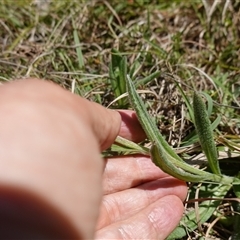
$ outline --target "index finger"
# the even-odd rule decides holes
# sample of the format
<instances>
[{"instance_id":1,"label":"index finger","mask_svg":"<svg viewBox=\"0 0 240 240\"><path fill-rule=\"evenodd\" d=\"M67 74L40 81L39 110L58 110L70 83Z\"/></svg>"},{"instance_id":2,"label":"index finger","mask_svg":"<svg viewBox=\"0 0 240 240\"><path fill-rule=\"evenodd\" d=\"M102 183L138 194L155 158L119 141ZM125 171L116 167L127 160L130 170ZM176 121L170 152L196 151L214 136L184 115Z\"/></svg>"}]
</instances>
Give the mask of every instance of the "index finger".
<instances>
[{"instance_id":1,"label":"index finger","mask_svg":"<svg viewBox=\"0 0 240 240\"><path fill-rule=\"evenodd\" d=\"M119 133L120 136L132 141L137 142L143 141L146 137L146 135L139 122L137 118L137 116L135 112L131 110L118 110L119 113L121 117L121 125Z\"/></svg>"}]
</instances>

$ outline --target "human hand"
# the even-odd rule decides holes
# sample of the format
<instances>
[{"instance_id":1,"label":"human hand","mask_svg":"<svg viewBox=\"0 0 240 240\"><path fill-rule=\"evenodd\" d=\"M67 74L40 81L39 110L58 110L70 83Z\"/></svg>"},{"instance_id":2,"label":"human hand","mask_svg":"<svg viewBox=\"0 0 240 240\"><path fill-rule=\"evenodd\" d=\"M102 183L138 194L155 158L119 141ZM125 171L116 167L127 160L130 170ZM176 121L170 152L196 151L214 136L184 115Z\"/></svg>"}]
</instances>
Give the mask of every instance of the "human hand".
<instances>
[{"instance_id":1,"label":"human hand","mask_svg":"<svg viewBox=\"0 0 240 240\"><path fill-rule=\"evenodd\" d=\"M133 155L129 156L115 157L106 159L106 165L103 178L103 188L104 194L99 217L96 234L96 239L165 239L178 224L182 216L183 210L183 206L182 202L185 198L187 193L187 188L185 183L170 176L165 173L153 164L149 157L141 155ZM130 111L120 111L122 118L122 126L120 129L120 135L131 140L143 140L143 132L139 130L138 124L134 113Z\"/></svg>"},{"instance_id":2,"label":"human hand","mask_svg":"<svg viewBox=\"0 0 240 240\"><path fill-rule=\"evenodd\" d=\"M104 167L104 162L100 155L101 150L107 148L115 139L119 131L121 120L119 113L104 108L98 104L90 102L71 93L52 83L35 79L15 81L0 86L0 195L0 239L89 239L93 237L102 195L102 174Z\"/></svg>"},{"instance_id":3,"label":"human hand","mask_svg":"<svg viewBox=\"0 0 240 240\"><path fill-rule=\"evenodd\" d=\"M121 135L137 141L144 136L134 114L130 121L121 120L120 115L115 111L107 110L99 105L78 97L52 84L36 80L25 80L8 84L0 88L0 147L0 212L0 222L6 232L0 232L1 236L13 236L16 231L16 238L33 238L38 234L46 238L87 239L92 239L100 205L102 188L101 183L104 164L99 153L110 146L120 131ZM121 180L115 184L116 178L112 178L111 183L113 187L109 188L104 183L104 193L109 194L104 197L104 203L120 190L124 193L128 193L127 188L146 182L142 187L146 187L152 181L165 176L149 160L141 157L135 160L121 159L117 161L108 160L105 173L116 174L116 168L124 167L123 160L129 168L127 172L132 172L136 167L130 168L129 163L133 164L141 159L146 159L141 163L148 162L140 167L132 178L121 176ZM124 220L131 219L130 216L137 216L145 210L154 209L154 203L158 204L159 198L164 195L173 194L184 197L170 190L168 191L158 191L148 191L153 193L155 201L143 202L131 212L125 211L121 214ZM110 228L114 231L114 227L121 222L118 218L107 221L107 215L102 208L98 226L97 237L103 237L107 239L106 231ZM172 203L179 212L175 217L181 216L182 206L179 199L170 195ZM173 184L180 185L174 189L185 189L180 181L170 180ZM131 124L135 127L124 128L124 123ZM104 182L109 182L108 177L104 177ZM148 203L153 203L149 207L145 208ZM144 169L145 175L139 174ZM135 188L140 193L145 191ZM139 219L141 224L146 223ZM131 195L133 189L129 189ZM126 194L121 196L126 198Z\"/></svg>"}]
</instances>

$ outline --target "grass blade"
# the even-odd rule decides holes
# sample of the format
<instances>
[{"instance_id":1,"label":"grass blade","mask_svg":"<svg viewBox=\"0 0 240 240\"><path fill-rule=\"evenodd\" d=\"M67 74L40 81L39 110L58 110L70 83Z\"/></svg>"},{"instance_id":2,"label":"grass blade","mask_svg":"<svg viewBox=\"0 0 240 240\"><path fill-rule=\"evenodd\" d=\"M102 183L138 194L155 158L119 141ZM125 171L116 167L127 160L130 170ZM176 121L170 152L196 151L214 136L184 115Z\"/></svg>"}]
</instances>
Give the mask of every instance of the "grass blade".
<instances>
[{"instance_id":1,"label":"grass blade","mask_svg":"<svg viewBox=\"0 0 240 240\"><path fill-rule=\"evenodd\" d=\"M122 58L120 62L119 69L119 87L121 94L125 93L126 91L126 84L127 68L127 60L125 56L123 57Z\"/></svg>"},{"instance_id":2,"label":"grass blade","mask_svg":"<svg viewBox=\"0 0 240 240\"><path fill-rule=\"evenodd\" d=\"M113 49L111 53L111 60L109 68L109 74L113 92L114 92L115 99L118 98L120 99L116 102L118 102L118 108L125 108L126 104L126 99L119 98L119 95L120 96L126 92L126 86L125 81L126 83L127 67L127 62L126 58L121 56L119 52L117 50Z\"/></svg>"},{"instance_id":3,"label":"grass blade","mask_svg":"<svg viewBox=\"0 0 240 240\"><path fill-rule=\"evenodd\" d=\"M197 229L199 223L200 224L205 223L212 215L216 209L219 205L220 201L211 200L207 200L199 204L199 208L197 209L199 217L199 222L197 222L196 212L195 209L194 209L190 211L186 214L183 217L179 226L168 236L167 240L172 240L179 239L185 236L190 232L195 231L193 230ZM231 186L229 185L212 185L208 184L210 185L203 185L202 187L203 191L199 191L201 195L200 198L220 198L218 199L224 198L226 194L229 190Z\"/></svg>"},{"instance_id":4,"label":"grass blade","mask_svg":"<svg viewBox=\"0 0 240 240\"><path fill-rule=\"evenodd\" d=\"M79 67L81 70L84 66L84 60L80 44L80 41L77 30L75 27L74 21L73 23L73 36L76 47L76 50L78 62Z\"/></svg>"},{"instance_id":5,"label":"grass blade","mask_svg":"<svg viewBox=\"0 0 240 240\"><path fill-rule=\"evenodd\" d=\"M155 71L157 72L154 72L148 76L137 81L136 80L136 85L134 86L138 87L140 85L144 85L150 82L155 78L159 76L161 73L160 71Z\"/></svg>"},{"instance_id":6,"label":"grass blade","mask_svg":"<svg viewBox=\"0 0 240 240\"><path fill-rule=\"evenodd\" d=\"M234 206L233 205L235 213L234 220L233 233L231 237L232 240L236 240L240 239L240 227L239 229L240 221L240 203L238 202L236 202ZM234 186L233 187L234 192L236 196L236 197L240 199L240 185L236 185Z\"/></svg>"},{"instance_id":7,"label":"grass blade","mask_svg":"<svg viewBox=\"0 0 240 240\"><path fill-rule=\"evenodd\" d=\"M205 97L207 101L207 110L208 116L209 118L212 114L213 106L213 101L210 95L204 92L201 93L205 96Z\"/></svg>"},{"instance_id":8,"label":"grass blade","mask_svg":"<svg viewBox=\"0 0 240 240\"><path fill-rule=\"evenodd\" d=\"M194 116L192 104L190 102L188 98L181 87L177 81L175 81L175 83L181 94L184 100L188 110L191 122L192 121L194 121Z\"/></svg>"}]
</instances>

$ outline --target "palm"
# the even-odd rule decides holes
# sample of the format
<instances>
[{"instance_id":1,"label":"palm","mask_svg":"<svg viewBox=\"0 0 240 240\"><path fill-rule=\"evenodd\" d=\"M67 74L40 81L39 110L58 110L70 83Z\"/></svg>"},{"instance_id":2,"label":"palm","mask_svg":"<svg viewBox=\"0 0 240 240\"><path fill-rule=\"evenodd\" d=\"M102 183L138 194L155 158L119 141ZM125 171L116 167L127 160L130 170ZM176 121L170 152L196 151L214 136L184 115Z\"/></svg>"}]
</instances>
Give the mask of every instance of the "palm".
<instances>
[{"instance_id":1,"label":"palm","mask_svg":"<svg viewBox=\"0 0 240 240\"><path fill-rule=\"evenodd\" d=\"M183 207L181 201L185 198L187 189L185 183L182 182L167 175L154 165L148 157L140 156L133 156L113 158L107 160L103 181L103 187L104 195L100 212L96 235L96 239L164 239L174 228L178 223L182 215Z\"/></svg>"}]
</instances>

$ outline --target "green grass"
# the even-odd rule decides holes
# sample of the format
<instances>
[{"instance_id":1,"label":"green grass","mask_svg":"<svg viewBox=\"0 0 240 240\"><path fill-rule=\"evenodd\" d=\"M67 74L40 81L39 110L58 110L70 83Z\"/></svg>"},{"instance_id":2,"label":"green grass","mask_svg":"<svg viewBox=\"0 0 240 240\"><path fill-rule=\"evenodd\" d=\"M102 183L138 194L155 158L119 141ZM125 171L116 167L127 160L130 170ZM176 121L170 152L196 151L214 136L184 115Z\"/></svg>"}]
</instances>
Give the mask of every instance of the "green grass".
<instances>
[{"instance_id":1,"label":"green grass","mask_svg":"<svg viewBox=\"0 0 240 240\"><path fill-rule=\"evenodd\" d=\"M128 72L134 80L140 90L150 91L154 94L145 94L145 98L149 111L154 117L161 132L175 149L184 158L197 157L201 152L193 125L191 113L192 94L194 90L206 92L209 106L210 118L213 123L216 118L215 127L215 140L221 158L220 165L225 172L231 172L229 165L233 164L235 170L239 169L240 134L240 122L239 118L240 108L240 38L239 1L223 1L214 7L208 6L202 3L211 1L192 0L152 1L145 0L121 1L54 0L49 4L42 1L16 0L3 0L0 7L0 78L2 82L29 76L52 80L62 86L82 96L106 106L122 95L126 89L122 86L124 79L123 71ZM225 201L218 204L217 209L208 220L194 231L187 232L191 238L209 235L228 240L234 230L234 217L239 216L232 210L239 211L232 200L227 205ZM114 68L111 73L112 49L116 49L120 56L125 56L128 64L120 69ZM127 101L123 98L111 104L111 108L129 108ZM221 215L214 225L212 230L208 234L209 226ZM196 186L191 187L191 198L195 196ZM226 197L232 197L231 192Z\"/></svg>"}]
</instances>

